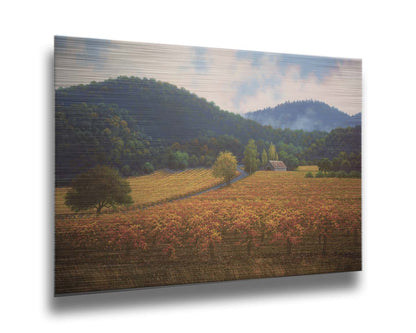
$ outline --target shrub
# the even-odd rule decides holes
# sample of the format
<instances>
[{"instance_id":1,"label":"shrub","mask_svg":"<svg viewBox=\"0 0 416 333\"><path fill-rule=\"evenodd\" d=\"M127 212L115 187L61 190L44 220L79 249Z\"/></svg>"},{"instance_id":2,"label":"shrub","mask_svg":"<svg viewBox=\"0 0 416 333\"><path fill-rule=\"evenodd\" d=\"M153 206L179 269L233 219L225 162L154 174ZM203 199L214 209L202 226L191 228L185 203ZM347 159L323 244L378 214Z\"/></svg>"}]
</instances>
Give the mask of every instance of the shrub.
<instances>
[{"instance_id":1,"label":"shrub","mask_svg":"<svg viewBox=\"0 0 416 333\"><path fill-rule=\"evenodd\" d=\"M121 169L121 173L122 175L127 177L130 176L131 176L132 172L130 166L128 165L124 165Z\"/></svg>"},{"instance_id":2,"label":"shrub","mask_svg":"<svg viewBox=\"0 0 416 333\"><path fill-rule=\"evenodd\" d=\"M348 176L351 178L361 178L361 172L353 170L353 171L350 172Z\"/></svg>"},{"instance_id":3,"label":"shrub","mask_svg":"<svg viewBox=\"0 0 416 333\"><path fill-rule=\"evenodd\" d=\"M351 163L347 160L343 160L341 163L340 169L343 171L347 172L347 173L351 171Z\"/></svg>"},{"instance_id":4,"label":"shrub","mask_svg":"<svg viewBox=\"0 0 416 333\"><path fill-rule=\"evenodd\" d=\"M347 178L348 176L348 175L345 171L341 170L341 171L336 172L336 177L339 178Z\"/></svg>"},{"instance_id":5,"label":"shrub","mask_svg":"<svg viewBox=\"0 0 416 333\"><path fill-rule=\"evenodd\" d=\"M313 178L313 176L312 172L308 172L307 174L306 172L305 178Z\"/></svg>"},{"instance_id":6,"label":"shrub","mask_svg":"<svg viewBox=\"0 0 416 333\"><path fill-rule=\"evenodd\" d=\"M189 165L190 167L194 167L198 166L199 160L197 156L195 155L191 155L191 157L189 159Z\"/></svg>"},{"instance_id":7,"label":"shrub","mask_svg":"<svg viewBox=\"0 0 416 333\"><path fill-rule=\"evenodd\" d=\"M330 171L329 173L328 171L327 177L330 178L335 178L336 176L336 172L334 171Z\"/></svg>"},{"instance_id":8,"label":"shrub","mask_svg":"<svg viewBox=\"0 0 416 333\"><path fill-rule=\"evenodd\" d=\"M320 171L316 173L315 178L323 178L324 176L323 172L321 171Z\"/></svg>"},{"instance_id":9,"label":"shrub","mask_svg":"<svg viewBox=\"0 0 416 333\"><path fill-rule=\"evenodd\" d=\"M143 167L143 170L145 174L150 174L154 172L154 168L152 164L150 162L146 162Z\"/></svg>"}]
</instances>

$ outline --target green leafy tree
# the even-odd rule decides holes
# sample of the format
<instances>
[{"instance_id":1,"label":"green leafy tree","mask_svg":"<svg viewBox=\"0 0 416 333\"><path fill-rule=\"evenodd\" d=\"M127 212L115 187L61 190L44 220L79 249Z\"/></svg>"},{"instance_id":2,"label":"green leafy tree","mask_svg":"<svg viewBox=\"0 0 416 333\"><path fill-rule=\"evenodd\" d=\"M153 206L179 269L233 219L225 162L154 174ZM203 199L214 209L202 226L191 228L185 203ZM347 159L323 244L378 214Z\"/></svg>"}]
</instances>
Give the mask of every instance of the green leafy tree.
<instances>
[{"instance_id":1,"label":"green leafy tree","mask_svg":"<svg viewBox=\"0 0 416 333\"><path fill-rule=\"evenodd\" d=\"M292 155L288 155L288 157L286 161L284 162L286 165L289 171L295 170L299 165L299 161L298 158Z\"/></svg>"},{"instance_id":2,"label":"green leafy tree","mask_svg":"<svg viewBox=\"0 0 416 333\"><path fill-rule=\"evenodd\" d=\"M337 157L333 159L331 165L332 163L331 168L331 170L335 171L339 171L341 166L342 160L341 158Z\"/></svg>"},{"instance_id":3,"label":"green leafy tree","mask_svg":"<svg viewBox=\"0 0 416 333\"><path fill-rule=\"evenodd\" d=\"M226 152L221 152L216 160L213 165L213 175L216 177L220 178L224 178L224 180L229 186L231 180L236 174L237 166L237 162L236 158L231 152L225 151Z\"/></svg>"},{"instance_id":4,"label":"green leafy tree","mask_svg":"<svg viewBox=\"0 0 416 333\"><path fill-rule=\"evenodd\" d=\"M299 165L299 161L298 158L284 151L280 151L281 159L285 164L287 167L288 171L292 171L296 169Z\"/></svg>"},{"instance_id":5,"label":"green leafy tree","mask_svg":"<svg viewBox=\"0 0 416 333\"><path fill-rule=\"evenodd\" d=\"M269 160L277 160L278 157L276 152L276 148L273 143L271 143L269 148L269 152L268 154Z\"/></svg>"},{"instance_id":6,"label":"green leafy tree","mask_svg":"<svg viewBox=\"0 0 416 333\"><path fill-rule=\"evenodd\" d=\"M187 153L185 152L177 151L175 154L176 159L178 164L178 169L183 169L187 168L188 164L189 157Z\"/></svg>"},{"instance_id":7,"label":"green leafy tree","mask_svg":"<svg viewBox=\"0 0 416 333\"><path fill-rule=\"evenodd\" d=\"M268 163L268 157L267 153L265 149L263 149L261 160L261 164L263 167L267 165L266 164Z\"/></svg>"},{"instance_id":8,"label":"green leafy tree","mask_svg":"<svg viewBox=\"0 0 416 333\"><path fill-rule=\"evenodd\" d=\"M127 177L130 176L131 176L132 172L130 166L128 165L124 165L121 169L121 173L122 175Z\"/></svg>"},{"instance_id":9,"label":"green leafy tree","mask_svg":"<svg viewBox=\"0 0 416 333\"><path fill-rule=\"evenodd\" d=\"M325 173L329 172L331 170L332 164L331 166L331 161L327 158L325 158L318 162L318 166L319 170Z\"/></svg>"},{"instance_id":10,"label":"green leafy tree","mask_svg":"<svg viewBox=\"0 0 416 333\"><path fill-rule=\"evenodd\" d=\"M170 169L177 170L183 169L187 168L188 164L189 157L188 153L180 151L173 152L171 149L168 153L168 165Z\"/></svg>"},{"instance_id":11,"label":"green leafy tree","mask_svg":"<svg viewBox=\"0 0 416 333\"><path fill-rule=\"evenodd\" d=\"M129 184L126 180L122 179L117 170L111 168L107 166L96 166L96 167L85 172L79 175L72 181L71 188L66 195L65 200L65 204L75 211L86 210L92 208L96 208L97 215L101 213L102 208L107 207L107 208L119 205L128 205L133 202L130 195L131 189Z\"/></svg>"},{"instance_id":12,"label":"green leafy tree","mask_svg":"<svg viewBox=\"0 0 416 333\"><path fill-rule=\"evenodd\" d=\"M244 162L244 170L250 174L254 173L257 169L258 167L259 161L257 158L257 148L254 140L250 139L244 150L244 158L243 162Z\"/></svg>"},{"instance_id":13,"label":"green leafy tree","mask_svg":"<svg viewBox=\"0 0 416 333\"><path fill-rule=\"evenodd\" d=\"M198 157L194 154L189 158L189 163L190 167L196 167L198 165L199 161Z\"/></svg>"},{"instance_id":14,"label":"green leafy tree","mask_svg":"<svg viewBox=\"0 0 416 333\"><path fill-rule=\"evenodd\" d=\"M339 158L342 160L347 160L348 157L346 152L343 151L339 153Z\"/></svg>"},{"instance_id":15,"label":"green leafy tree","mask_svg":"<svg viewBox=\"0 0 416 333\"><path fill-rule=\"evenodd\" d=\"M143 170L145 174L150 174L154 172L154 168L152 164L150 162L146 162L143 167Z\"/></svg>"},{"instance_id":16,"label":"green leafy tree","mask_svg":"<svg viewBox=\"0 0 416 333\"><path fill-rule=\"evenodd\" d=\"M341 170L347 172L347 173L351 171L351 163L347 160L343 160L340 167Z\"/></svg>"}]
</instances>

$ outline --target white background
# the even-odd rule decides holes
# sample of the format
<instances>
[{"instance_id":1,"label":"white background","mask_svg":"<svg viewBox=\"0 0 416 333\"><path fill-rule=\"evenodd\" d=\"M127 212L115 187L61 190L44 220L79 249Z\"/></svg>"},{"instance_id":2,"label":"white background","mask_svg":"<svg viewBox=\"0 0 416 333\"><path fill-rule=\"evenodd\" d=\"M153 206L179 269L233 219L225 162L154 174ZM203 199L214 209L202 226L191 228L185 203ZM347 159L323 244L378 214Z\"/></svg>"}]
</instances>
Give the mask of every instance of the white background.
<instances>
[{"instance_id":1,"label":"white background","mask_svg":"<svg viewBox=\"0 0 416 333\"><path fill-rule=\"evenodd\" d=\"M305 331L330 332L377 331L396 332L414 331L415 296L416 214L415 88L416 70L415 37L416 25L411 1L258 1L238 2L215 1L84 1L38 1L2 4L0 21L1 47L1 182L1 276L2 331L79 332L165 331L174 332L253 331ZM358 58L363 58L363 145L364 167L363 192L364 214L364 272L197 285L69 297L54 299L52 294L53 202L52 192L53 158L53 35L61 35L278 52Z\"/></svg>"}]
</instances>

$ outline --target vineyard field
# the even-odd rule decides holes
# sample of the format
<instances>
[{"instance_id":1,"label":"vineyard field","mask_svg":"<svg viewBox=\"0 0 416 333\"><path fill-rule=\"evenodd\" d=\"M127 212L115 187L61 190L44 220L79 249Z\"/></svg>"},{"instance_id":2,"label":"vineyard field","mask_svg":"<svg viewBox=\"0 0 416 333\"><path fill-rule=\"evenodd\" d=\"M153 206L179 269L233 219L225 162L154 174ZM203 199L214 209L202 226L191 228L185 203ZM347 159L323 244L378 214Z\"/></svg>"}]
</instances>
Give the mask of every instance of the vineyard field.
<instances>
[{"instance_id":1,"label":"vineyard field","mask_svg":"<svg viewBox=\"0 0 416 333\"><path fill-rule=\"evenodd\" d=\"M296 172L272 172L260 171L229 186L178 201L170 202L148 208L98 216L88 216L74 219L69 216L56 218L55 242L56 246L55 281L56 293L66 293L187 283L333 272L361 270L361 179L317 178L308 179L303 176L310 169ZM155 195L152 200L163 199L162 190L159 196ZM163 173L152 176L164 178Z\"/></svg>"},{"instance_id":2,"label":"vineyard field","mask_svg":"<svg viewBox=\"0 0 416 333\"><path fill-rule=\"evenodd\" d=\"M139 208L175 199L193 194L220 184L224 181L219 178L215 178L212 174L212 169L198 168L196 169L189 169L180 172L176 172L165 170L160 170L148 175L136 177L129 177L128 179L132 192L130 193L134 202L131 208ZM74 213L70 208L65 205L65 196L69 187L55 188L55 212L57 215ZM95 209L89 211L89 213L94 213Z\"/></svg>"}]
</instances>

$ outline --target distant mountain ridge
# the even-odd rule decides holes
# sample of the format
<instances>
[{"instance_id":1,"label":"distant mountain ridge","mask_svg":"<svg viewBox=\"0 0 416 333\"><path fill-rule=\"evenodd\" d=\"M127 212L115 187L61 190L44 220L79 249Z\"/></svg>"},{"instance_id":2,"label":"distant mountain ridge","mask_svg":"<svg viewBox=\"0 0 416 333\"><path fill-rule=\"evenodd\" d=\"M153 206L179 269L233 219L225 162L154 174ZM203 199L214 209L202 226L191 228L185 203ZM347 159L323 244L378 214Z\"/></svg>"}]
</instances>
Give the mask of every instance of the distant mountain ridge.
<instances>
[{"instance_id":1,"label":"distant mountain ridge","mask_svg":"<svg viewBox=\"0 0 416 333\"><path fill-rule=\"evenodd\" d=\"M354 127L361 124L361 113L351 116L343 112L338 109L320 101L307 100L302 101L286 102L273 107L246 113L244 117L248 119L253 120L263 125L269 125L275 128L288 128L294 130L314 131L315 130L328 132L336 128Z\"/></svg>"}]
</instances>

